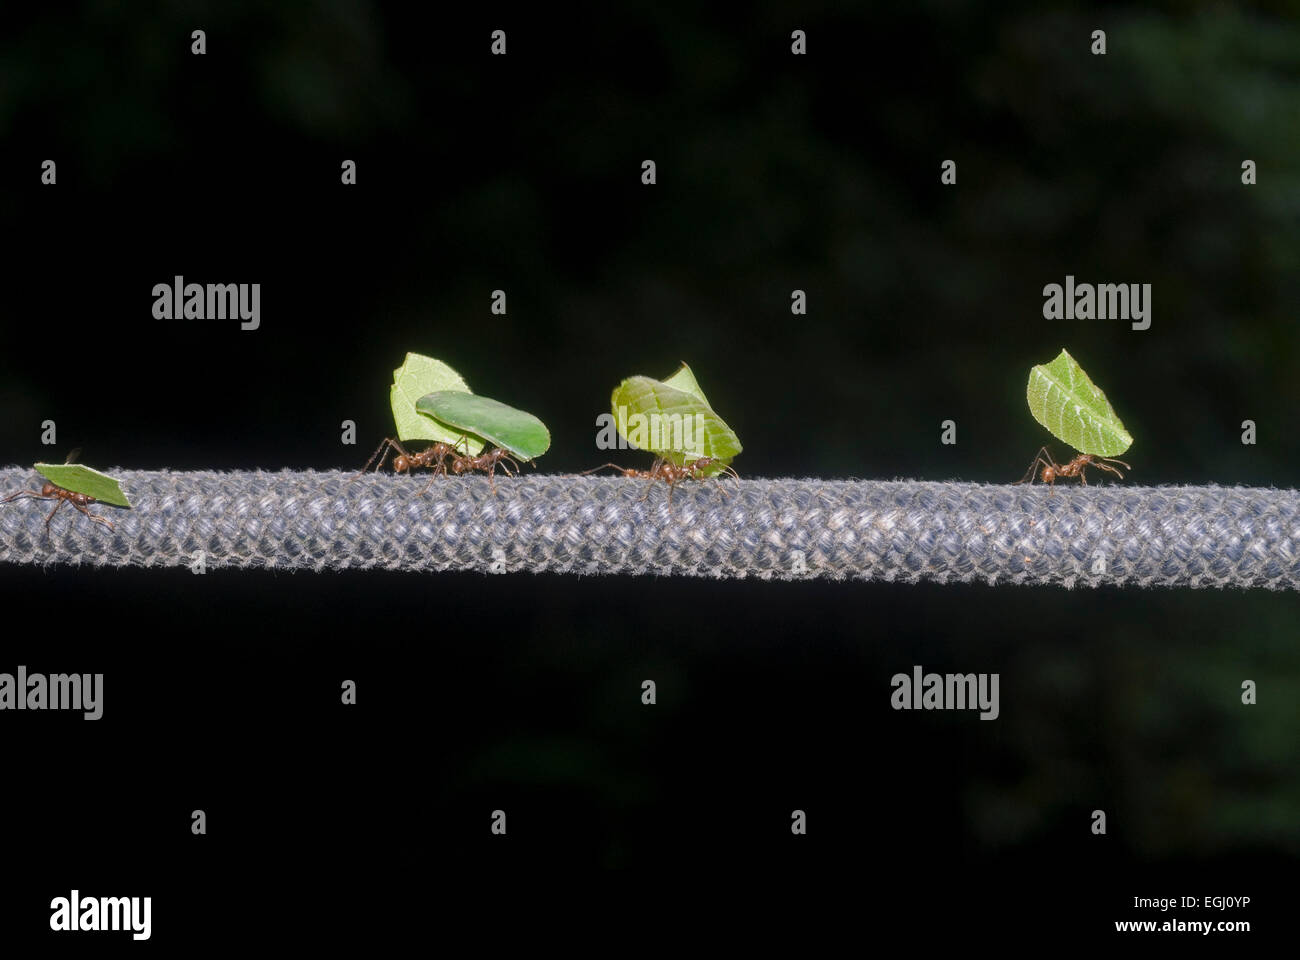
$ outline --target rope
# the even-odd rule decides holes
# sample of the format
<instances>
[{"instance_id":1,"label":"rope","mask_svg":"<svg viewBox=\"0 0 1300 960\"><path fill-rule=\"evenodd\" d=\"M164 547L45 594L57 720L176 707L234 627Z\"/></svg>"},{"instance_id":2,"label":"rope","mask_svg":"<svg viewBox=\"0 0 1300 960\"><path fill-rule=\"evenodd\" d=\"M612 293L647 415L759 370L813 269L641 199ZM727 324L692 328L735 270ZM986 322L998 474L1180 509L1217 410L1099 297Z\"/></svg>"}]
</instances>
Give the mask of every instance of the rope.
<instances>
[{"instance_id":1,"label":"rope","mask_svg":"<svg viewBox=\"0 0 1300 960\"><path fill-rule=\"evenodd\" d=\"M1056 486L1015 486L903 481L743 480L683 481L670 494L665 484L616 477L498 476L494 495L485 477L405 476L327 472L159 472L112 470L134 505L128 510L97 504L89 509L114 521L113 529L91 522L67 504L45 529L52 502L22 500L0 506L0 563L159 567L204 564L205 568L344 569L670 575L733 578L972 582L1029 584L1300 588L1300 493L1294 490L1209 487ZM0 494L41 486L33 470L0 469Z\"/></svg>"}]
</instances>

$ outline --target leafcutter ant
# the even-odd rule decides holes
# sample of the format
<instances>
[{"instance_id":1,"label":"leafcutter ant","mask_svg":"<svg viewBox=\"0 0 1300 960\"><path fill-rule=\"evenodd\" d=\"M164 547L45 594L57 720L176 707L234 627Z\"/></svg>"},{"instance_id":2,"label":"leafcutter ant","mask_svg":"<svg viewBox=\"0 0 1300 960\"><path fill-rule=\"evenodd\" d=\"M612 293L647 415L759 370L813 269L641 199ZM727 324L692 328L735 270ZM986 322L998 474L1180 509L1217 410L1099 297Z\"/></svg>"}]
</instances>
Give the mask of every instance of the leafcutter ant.
<instances>
[{"instance_id":1,"label":"leafcutter ant","mask_svg":"<svg viewBox=\"0 0 1300 960\"><path fill-rule=\"evenodd\" d=\"M99 502L96 498L65 489L47 480L39 491L24 490L10 495L0 500L0 504L23 498L59 501L47 517L45 524L47 535L51 520L63 505L70 503L94 522L104 524L113 530L114 524L106 518L92 513L86 508L91 504Z\"/></svg>"},{"instance_id":2,"label":"leafcutter ant","mask_svg":"<svg viewBox=\"0 0 1300 960\"><path fill-rule=\"evenodd\" d=\"M1046 446L1039 451L1026 474L1018 483L1032 483L1036 473L1041 464L1040 481L1049 484L1054 489L1054 484L1057 478L1078 478L1083 485L1087 485L1086 469L1093 468L1110 473L1123 480L1124 475L1114 464L1132 470L1128 463L1112 458L1105 458L1090 454L1081 453L1065 464L1057 464L1052 458Z\"/></svg>"},{"instance_id":3,"label":"leafcutter ant","mask_svg":"<svg viewBox=\"0 0 1300 960\"><path fill-rule=\"evenodd\" d=\"M63 465L38 463L33 466L45 481L39 491L22 490L0 499L0 503L9 503L22 498L58 501L44 522L47 536L52 518L68 502L94 522L113 528L113 522L104 517L91 513L87 508L90 504L100 503L129 508L130 504L117 480L91 468L75 462L80 452L78 447L70 452Z\"/></svg>"},{"instance_id":4,"label":"leafcutter ant","mask_svg":"<svg viewBox=\"0 0 1300 960\"><path fill-rule=\"evenodd\" d=\"M668 485L670 501L674 484L686 479L701 480L706 478L703 474L705 470L718 463L717 458L703 457L678 465L663 457L658 457L649 470L640 470L632 468L624 468L612 463L607 463L587 471L582 475L587 475L606 468L611 468L620 472L625 477L646 479L650 481L641 499L645 500L655 480L662 480ZM740 476L728 464L723 471L738 480ZM718 489L726 496L728 491L720 487Z\"/></svg>"},{"instance_id":5,"label":"leafcutter ant","mask_svg":"<svg viewBox=\"0 0 1300 960\"><path fill-rule=\"evenodd\" d=\"M379 456L379 463L376 469L381 471L390 451L397 450L397 455L393 460L393 468L398 474L416 469L430 469L434 472L423 492L427 492L437 475L451 473L458 475L478 469L487 473L490 485L495 493L494 472L498 463L502 463L502 469L509 475L514 475L503 461L512 465L518 473L519 465L507 451L499 447L475 456L460 453L456 448L463 440L454 445L439 441L416 453L410 453L396 438L386 438L357 476L364 474Z\"/></svg>"},{"instance_id":6,"label":"leafcutter ant","mask_svg":"<svg viewBox=\"0 0 1300 960\"><path fill-rule=\"evenodd\" d=\"M395 450L399 453L392 461L395 473L409 472L419 468L433 469L433 473L422 494L427 492L437 474L447 474L446 460L450 457L454 460L460 457L454 445L439 441L434 443L427 448L413 454L407 451L397 439L389 437L384 440L360 472L349 481L350 483L365 473L376 458L381 457L376 471L381 470L390 451Z\"/></svg>"},{"instance_id":7,"label":"leafcutter ant","mask_svg":"<svg viewBox=\"0 0 1300 960\"><path fill-rule=\"evenodd\" d=\"M508 451L500 447L497 447L473 457L465 455L454 455L451 465L451 472L457 475L473 470L480 470L487 473L491 490L495 493L495 488L493 479L496 465L502 462L502 469L508 476L513 476L519 472L519 464L510 455ZM514 474L504 463L508 463L514 466Z\"/></svg>"},{"instance_id":8,"label":"leafcutter ant","mask_svg":"<svg viewBox=\"0 0 1300 960\"><path fill-rule=\"evenodd\" d=\"M383 453L376 470L381 471L389 452L395 449L398 453L393 462L394 471L398 473L406 472L419 468L432 468L437 473L446 473L445 461L447 457L454 457L458 455L453 445L442 442L436 442L426 449L413 454L409 453L396 438L389 437L383 441L358 475L363 475L378 456Z\"/></svg>"}]
</instances>

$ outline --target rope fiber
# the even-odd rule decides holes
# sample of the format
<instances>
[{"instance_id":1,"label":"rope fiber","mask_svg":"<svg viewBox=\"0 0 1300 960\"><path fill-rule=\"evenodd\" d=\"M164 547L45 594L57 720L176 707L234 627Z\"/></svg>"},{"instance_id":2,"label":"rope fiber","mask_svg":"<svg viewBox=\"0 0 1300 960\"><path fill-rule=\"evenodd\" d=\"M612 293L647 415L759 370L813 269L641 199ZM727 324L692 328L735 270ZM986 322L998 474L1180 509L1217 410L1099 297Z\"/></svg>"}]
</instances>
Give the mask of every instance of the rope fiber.
<instances>
[{"instance_id":1,"label":"rope fiber","mask_svg":"<svg viewBox=\"0 0 1300 960\"><path fill-rule=\"evenodd\" d=\"M619 477L580 477L531 474L497 478L494 493L485 477L440 477L328 472L167 472L108 470L120 480L133 509L94 504L88 509L113 521L113 529L92 522L68 504L44 527L54 502L24 499L0 506L0 563L159 567L194 566L200 553L206 568L327 569L635 574L732 578L972 582L1076 586L1119 585L1297 589L1300 585L1300 494L1294 490L1218 487L1138 487L1121 484L1046 487L903 481L745 480L683 481L674 487ZM28 468L0 469L0 495L40 487L41 478Z\"/></svg>"}]
</instances>

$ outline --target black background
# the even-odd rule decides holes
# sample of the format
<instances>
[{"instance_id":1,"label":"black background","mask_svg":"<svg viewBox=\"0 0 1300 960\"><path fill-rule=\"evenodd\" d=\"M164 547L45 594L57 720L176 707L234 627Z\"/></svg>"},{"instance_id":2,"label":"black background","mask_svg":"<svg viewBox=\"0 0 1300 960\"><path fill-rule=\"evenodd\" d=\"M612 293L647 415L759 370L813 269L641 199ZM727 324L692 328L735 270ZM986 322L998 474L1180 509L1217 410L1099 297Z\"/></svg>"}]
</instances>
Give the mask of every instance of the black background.
<instances>
[{"instance_id":1,"label":"black background","mask_svg":"<svg viewBox=\"0 0 1300 960\"><path fill-rule=\"evenodd\" d=\"M624 375L665 376L685 359L746 447L735 466L745 476L900 477L1010 482L1047 438L1024 407L1025 373L1066 346L1103 387L1135 438L1132 483L1294 483L1298 138L1294 115L1300 39L1284 4L1246 15L1221 8L916 4L901 12L759 4L744 16L635 4L526 15L491 6L422 16L400 4L330 3L84 6L75 14L7 12L0 89L6 278L0 441L11 463L53 458L75 445L99 468L358 468L391 426L387 384L408 349L445 359L478 391L537 413L555 437L541 469L565 473L598 464L594 422ZM322 941L496 931L522 908L560 901L546 929L561 936L615 917L639 929L698 909L755 931L827 906L848 925L998 943L1030 928L1100 938L1116 919L1166 919L1131 909L1133 896L1251 895L1258 937L1299 854L1294 596L1265 594L540 577L325 575L4 569L0 592L9 619L2 670L105 672L105 719L4 715L8 887L0 918L13 937L46 935L51 896L151 894L156 943L243 942L262 930ZM928 670L1001 673L1002 717L892 712L888 678L919 663ZM1042 319L1043 285L1082 281L1153 283L1153 325ZM153 284L261 282L262 326L152 319ZM1242 680L1260 683L1260 705L1239 705ZM809 316L790 316L792 289L808 291ZM359 683L359 706L339 706L342 680ZM792 809L808 811L809 836L790 836ZM39 446L44 419L58 423L57 451ZM495 28L508 30L508 56L487 54ZM508 811L509 836L489 835L494 808ZM1096 27L1109 31L1107 56L1087 53ZM58 186L39 185L42 160L58 161ZM939 185L942 160L958 161L958 186ZM788 52L793 28L808 31L808 56ZM339 185L342 160L358 162L358 186ZM1244 158L1259 162L1259 186L1239 182ZM940 445L940 421L957 420L958 445ZM207 30L207 56L188 53L193 28ZM194 808L208 812L209 835L190 836ZM659 704L640 705L642 680L657 680ZM1110 833L1092 837L1089 815L1105 809ZM358 423L357 446L339 444L342 420ZM507 316L489 314L495 288L509 295ZM1245 418L1258 421L1258 445L1239 442ZM658 184L640 184L642 160L657 161Z\"/></svg>"}]
</instances>

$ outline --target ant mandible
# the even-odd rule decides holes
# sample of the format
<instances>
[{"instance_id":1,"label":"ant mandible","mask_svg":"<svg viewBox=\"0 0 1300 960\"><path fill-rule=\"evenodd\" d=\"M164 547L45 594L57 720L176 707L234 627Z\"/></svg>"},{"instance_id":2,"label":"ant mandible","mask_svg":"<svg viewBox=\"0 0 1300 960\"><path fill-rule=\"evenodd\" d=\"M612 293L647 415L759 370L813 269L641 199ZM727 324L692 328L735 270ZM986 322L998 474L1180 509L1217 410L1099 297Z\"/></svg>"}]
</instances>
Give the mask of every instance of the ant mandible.
<instances>
[{"instance_id":1,"label":"ant mandible","mask_svg":"<svg viewBox=\"0 0 1300 960\"><path fill-rule=\"evenodd\" d=\"M1043 446L1031 464L1026 474L1018 483L1032 482L1037 468L1043 465L1039 479L1052 487L1053 493L1055 480L1059 478L1079 478L1083 485L1087 485L1086 469L1090 467L1110 473L1121 479L1125 476L1112 464L1117 464L1131 471L1131 466L1121 460L1080 453L1072 460L1065 464L1058 464L1053 460L1047 447Z\"/></svg>"}]
</instances>

